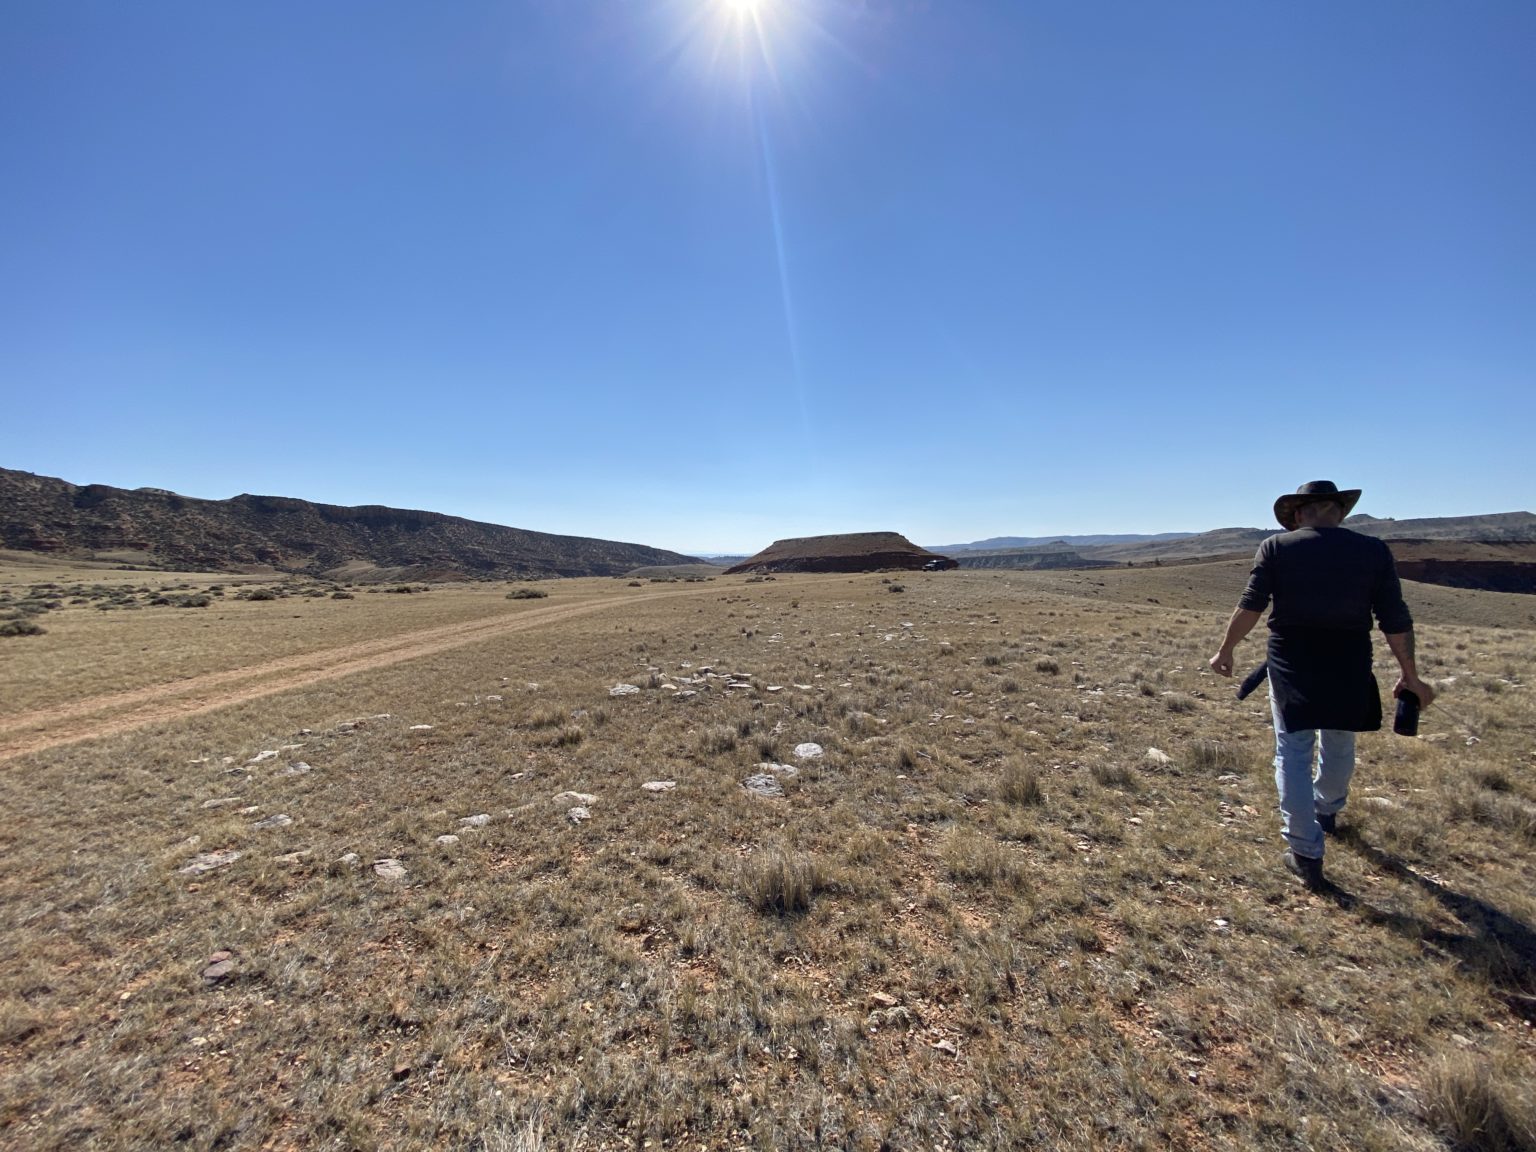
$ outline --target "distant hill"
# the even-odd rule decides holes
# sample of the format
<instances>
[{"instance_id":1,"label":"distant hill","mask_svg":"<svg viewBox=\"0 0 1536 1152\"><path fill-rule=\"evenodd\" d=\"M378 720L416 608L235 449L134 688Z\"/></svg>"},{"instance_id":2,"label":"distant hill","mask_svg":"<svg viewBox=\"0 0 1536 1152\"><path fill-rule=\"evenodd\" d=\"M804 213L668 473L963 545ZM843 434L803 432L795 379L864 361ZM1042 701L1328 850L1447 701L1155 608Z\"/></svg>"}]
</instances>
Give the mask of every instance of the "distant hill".
<instances>
[{"instance_id":1,"label":"distant hill","mask_svg":"<svg viewBox=\"0 0 1536 1152\"><path fill-rule=\"evenodd\" d=\"M948 549L956 553L962 567L1091 567L1113 564L1177 561L1253 552L1263 539L1280 531L1279 525L1267 528L1231 527L1196 533L1169 533L1157 535L1075 536L1051 538L1001 537ZM1536 543L1536 516L1529 511L1456 517L1395 520L1362 515L1351 517L1345 524L1355 531L1389 540ZM994 542L1003 540L1020 542L1003 545ZM1082 564L1071 563L1074 554Z\"/></svg>"},{"instance_id":2,"label":"distant hill","mask_svg":"<svg viewBox=\"0 0 1536 1152\"><path fill-rule=\"evenodd\" d=\"M996 537L964 544L926 546L935 552L946 554L969 551L997 551L1046 547L1056 551L1091 546L1153 542L1181 539L1197 535L1191 532L1171 532L1155 534L1111 534L1026 537Z\"/></svg>"},{"instance_id":3,"label":"distant hill","mask_svg":"<svg viewBox=\"0 0 1536 1152\"><path fill-rule=\"evenodd\" d=\"M0 469L0 547L80 558L116 558L144 567L183 570L237 570L260 566L315 576L339 570L352 579L366 579L369 570L385 570L391 578L430 579L618 575L649 565L695 564L694 557L641 545L543 533L477 522L437 513L376 506L340 507L284 497L243 494L226 500L195 499L152 487L128 490L97 484L82 486L21 471Z\"/></svg>"},{"instance_id":4,"label":"distant hill","mask_svg":"<svg viewBox=\"0 0 1536 1152\"><path fill-rule=\"evenodd\" d=\"M766 549L726 570L727 574L789 572L857 572L897 569L917 570L929 565L944 568L956 567L955 561L918 547L899 534L892 532L869 532L786 539L776 541Z\"/></svg>"},{"instance_id":5,"label":"distant hill","mask_svg":"<svg viewBox=\"0 0 1536 1152\"><path fill-rule=\"evenodd\" d=\"M1395 520L1356 516L1345 522L1351 529L1386 540L1392 547L1402 578L1448 586L1510 592L1536 593L1536 514L1518 512L1460 517ZM956 558L962 568L1062 569L1177 564L1252 556L1261 541L1282 529L1275 528L1225 528L1197 534L1170 536L1160 539L1134 538L1118 543L1068 548L1054 543L1007 549L959 551Z\"/></svg>"}]
</instances>

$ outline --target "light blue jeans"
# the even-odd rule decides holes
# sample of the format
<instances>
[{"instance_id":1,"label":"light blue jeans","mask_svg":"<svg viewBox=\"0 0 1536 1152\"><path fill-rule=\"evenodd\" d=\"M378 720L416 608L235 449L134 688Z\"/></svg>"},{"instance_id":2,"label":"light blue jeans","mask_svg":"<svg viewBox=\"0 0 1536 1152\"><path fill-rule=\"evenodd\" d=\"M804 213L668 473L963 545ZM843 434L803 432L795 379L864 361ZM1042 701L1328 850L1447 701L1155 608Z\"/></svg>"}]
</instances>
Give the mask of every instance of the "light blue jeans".
<instances>
[{"instance_id":1,"label":"light blue jeans","mask_svg":"<svg viewBox=\"0 0 1536 1152\"><path fill-rule=\"evenodd\" d=\"M1344 806L1355 765L1355 732L1332 730L1286 732L1279 711L1271 692L1272 715L1276 737L1275 776L1282 817L1282 834L1295 855L1319 859L1324 857L1324 836L1316 817L1338 813Z\"/></svg>"}]
</instances>

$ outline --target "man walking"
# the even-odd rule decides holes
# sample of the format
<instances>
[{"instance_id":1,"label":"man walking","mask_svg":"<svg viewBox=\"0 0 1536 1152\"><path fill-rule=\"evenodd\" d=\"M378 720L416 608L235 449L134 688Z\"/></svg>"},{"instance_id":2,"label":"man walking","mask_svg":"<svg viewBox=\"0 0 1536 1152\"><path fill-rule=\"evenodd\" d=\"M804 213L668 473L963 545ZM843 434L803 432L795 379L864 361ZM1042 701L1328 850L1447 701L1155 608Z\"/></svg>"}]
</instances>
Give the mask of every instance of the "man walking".
<instances>
[{"instance_id":1,"label":"man walking","mask_svg":"<svg viewBox=\"0 0 1536 1152\"><path fill-rule=\"evenodd\" d=\"M1413 692L1423 708L1431 704L1435 691L1417 676L1411 615L1403 600L1392 554L1385 542L1340 527L1362 493L1358 489L1341 491L1330 481L1312 481L1275 501L1274 514L1286 531L1262 541L1249 580L1210 666L1221 676L1232 676L1234 651L1273 601L1269 619L1268 666L1276 743L1275 765L1286 850L1284 866L1312 889L1323 886L1324 833L1333 833L1354 769L1355 733L1380 729L1382 716L1379 688L1372 671L1371 621L1373 614L1401 670L1392 695Z\"/></svg>"}]
</instances>

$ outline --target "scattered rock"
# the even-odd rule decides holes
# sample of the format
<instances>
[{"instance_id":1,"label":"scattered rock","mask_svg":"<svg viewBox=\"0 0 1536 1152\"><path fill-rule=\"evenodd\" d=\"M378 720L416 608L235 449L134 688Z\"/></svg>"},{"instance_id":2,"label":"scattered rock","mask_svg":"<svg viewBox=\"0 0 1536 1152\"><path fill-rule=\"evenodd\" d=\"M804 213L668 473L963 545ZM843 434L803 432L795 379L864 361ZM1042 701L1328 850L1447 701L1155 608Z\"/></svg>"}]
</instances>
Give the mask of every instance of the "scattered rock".
<instances>
[{"instance_id":1,"label":"scattered rock","mask_svg":"<svg viewBox=\"0 0 1536 1152\"><path fill-rule=\"evenodd\" d=\"M906 1006L897 1005L886 1008L877 1008L870 1013L865 1021L866 1027L873 1029L884 1027L901 1027L910 1028L919 1022L914 1014Z\"/></svg>"},{"instance_id":2,"label":"scattered rock","mask_svg":"<svg viewBox=\"0 0 1536 1152\"><path fill-rule=\"evenodd\" d=\"M453 834L443 834L435 838L435 843L442 846L449 847L456 845L460 842L460 837Z\"/></svg>"},{"instance_id":3,"label":"scattered rock","mask_svg":"<svg viewBox=\"0 0 1536 1152\"><path fill-rule=\"evenodd\" d=\"M268 830L288 826L293 823L293 818L286 814L278 813L255 822L250 826L255 830Z\"/></svg>"},{"instance_id":4,"label":"scattered rock","mask_svg":"<svg viewBox=\"0 0 1536 1152\"><path fill-rule=\"evenodd\" d=\"M234 796L205 800L201 805L201 809L214 809L240 803L242 798Z\"/></svg>"},{"instance_id":5,"label":"scattered rock","mask_svg":"<svg viewBox=\"0 0 1536 1152\"><path fill-rule=\"evenodd\" d=\"M766 762L761 762L757 766L760 770L781 776L796 776L799 770L797 766L786 764Z\"/></svg>"},{"instance_id":6,"label":"scattered rock","mask_svg":"<svg viewBox=\"0 0 1536 1152\"><path fill-rule=\"evenodd\" d=\"M313 855L312 849L303 849L273 857L274 861L282 864L293 865L299 864Z\"/></svg>"},{"instance_id":7,"label":"scattered rock","mask_svg":"<svg viewBox=\"0 0 1536 1152\"><path fill-rule=\"evenodd\" d=\"M958 1057L959 1053L957 1047L949 1040L943 1039L931 1042L930 1047L933 1049L954 1057Z\"/></svg>"},{"instance_id":8,"label":"scattered rock","mask_svg":"<svg viewBox=\"0 0 1536 1152\"><path fill-rule=\"evenodd\" d=\"M823 757L824 751L821 745L813 742L806 742L795 746L794 755L801 760Z\"/></svg>"},{"instance_id":9,"label":"scattered rock","mask_svg":"<svg viewBox=\"0 0 1536 1152\"><path fill-rule=\"evenodd\" d=\"M595 803L597 799L596 795L564 790L553 798L555 803L566 805L590 806Z\"/></svg>"},{"instance_id":10,"label":"scattered rock","mask_svg":"<svg viewBox=\"0 0 1536 1152\"><path fill-rule=\"evenodd\" d=\"M653 793L663 793L673 791L676 787L676 781L649 781L642 784L641 788L646 791Z\"/></svg>"},{"instance_id":11,"label":"scattered rock","mask_svg":"<svg viewBox=\"0 0 1536 1152\"><path fill-rule=\"evenodd\" d=\"M237 809L237 814L242 815L253 815L260 810L260 805L251 805Z\"/></svg>"},{"instance_id":12,"label":"scattered rock","mask_svg":"<svg viewBox=\"0 0 1536 1152\"><path fill-rule=\"evenodd\" d=\"M1419 738L1423 743L1440 743L1448 740L1448 733L1437 733L1421 735Z\"/></svg>"},{"instance_id":13,"label":"scattered rock","mask_svg":"<svg viewBox=\"0 0 1536 1152\"><path fill-rule=\"evenodd\" d=\"M1236 774L1223 774L1217 778L1218 783L1231 784L1235 784L1241 782L1241 777Z\"/></svg>"},{"instance_id":14,"label":"scattered rock","mask_svg":"<svg viewBox=\"0 0 1536 1152\"><path fill-rule=\"evenodd\" d=\"M298 761L290 764L280 775L286 777L292 777L307 774L311 772L313 768L307 763L302 761Z\"/></svg>"},{"instance_id":15,"label":"scattered rock","mask_svg":"<svg viewBox=\"0 0 1536 1152\"><path fill-rule=\"evenodd\" d=\"M202 971L201 975L203 980L210 985L216 984L230 974L234 968L234 962L229 953L217 953L214 955L222 955L224 958L208 964Z\"/></svg>"},{"instance_id":16,"label":"scattered rock","mask_svg":"<svg viewBox=\"0 0 1536 1152\"><path fill-rule=\"evenodd\" d=\"M898 998L887 993L881 992L875 992L871 994L870 998L876 1005L887 1008L896 1006L899 1002Z\"/></svg>"},{"instance_id":17,"label":"scattered rock","mask_svg":"<svg viewBox=\"0 0 1536 1152\"><path fill-rule=\"evenodd\" d=\"M357 852L348 852L338 858L337 864L345 866L355 866L361 861Z\"/></svg>"},{"instance_id":18,"label":"scattered rock","mask_svg":"<svg viewBox=\"0 0 1536 1152\"><path fill-rule=\"evenodd\" d=\"M1164 766L1172 763L1172 757L1161 750L1154 747L1149 747L1144 757L1144 761L1149 764L1160 766Z\"/></svg>"},{"instance_id":19,"label":"scattered rock","mask_svg":"<svg viewBox=\"0 0 1536 1152\"><path fill-rule=\"evenodd\" d=\"M404 865L400 860L392 858L377 859L372 866L378 876L387 880L401 880L405 878L407 871Z\"/></svg>"},{"instance_id":20,"label":"scattered rock","mask_svg":"<svg viewBox=\"0 0 1536 1152\"><path fill-rule=\"evenodd\" d=\"M1361 803L1370 806L1385 810L1393 810L1399 807L1398 803L1386 797L1380 796L1367 796L1362 799Z\"/></svg>"},{"instance_id":21,"label":"scattered rock","mask_svg":"<svg viewBox=\"0 0 1536 1152\"><path fill-rule=\"evenodd\" d=\"M489 814L482 813L464 817L459 820L460 825L467 828L480 828L485 826L490 822L491 818Z\"/></svg>"},{"instance_id":22,"label":"scattered rock","mask_svg":"<svg viewBox=\"0 0 1536 1152\"><path fill-rule=\"evenodd\" d=\"M591 818L591 814L588 808L584 806L574 806L569 809L566 814L569 821L576 826Z\"/></svg>"},{"instance_id":23,"label":"scattered rock","mask_svg":"<svg viewBox=\"0 0 1536 1152\"><path fill-rule=\"evenodd\" d=\"M759 773L748 777L743 783L743 787L751 794L767 798L775 798L784 796L784 791L778 779L773 775L765 773Z\"/></svg>"},{"instance_id":24,"label":"scattered rock","mask_svg":"<svg viewBox=\"0 0 1536 1152\"><path fill-rule=\"evenodd\" d=\"M260 764L275 758L280 754L279 750L264 750L259 752L253 757L247 761L247 764Z\"/></svg>"},{"instance_id":25,"label":"scattered rock","mask_svg":"<svg viewBox=\"0 0 1536 1152\"><path fill-rule=\"evenodd\" d=\"M410 726L408 730L413 732L428 731L434 730L434 726L429 724L418 724Z\"/></svg>"},{"instance_id":26,"label":"scattered rock","mask_svg":"<svg viewBox=\"0 0 1536 1152\"><path fill-rule=\"evenodd\" d=\"M626 683L619 683L610 688L609 693L610 697L621 697L639 694L641 690L638 686Z\"/></svg>"},{"instance_id":27,"label":"scattered rock","mask_svg":"<svg viewBox=\"0 0 1536 1152\"><path fill-rule=\"evenodd\" d=\"M188 875L200 875L230 865L242 857L242 851L230 849L199 854L185 866L178 870L179 874Z\"/></svg>"}]
</instances>

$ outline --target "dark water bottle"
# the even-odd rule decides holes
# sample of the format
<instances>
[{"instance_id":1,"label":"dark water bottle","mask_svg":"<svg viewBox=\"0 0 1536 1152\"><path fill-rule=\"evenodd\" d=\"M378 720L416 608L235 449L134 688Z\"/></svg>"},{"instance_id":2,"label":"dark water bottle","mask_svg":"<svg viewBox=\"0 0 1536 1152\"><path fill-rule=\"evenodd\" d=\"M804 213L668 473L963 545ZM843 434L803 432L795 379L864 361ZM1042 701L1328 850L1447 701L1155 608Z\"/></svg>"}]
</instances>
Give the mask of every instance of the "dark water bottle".
<instances>
[{"instance_id":1,"label":"dark water bottle","mask_svg":"<svg viewBox=\"0 0 1536 1152\"><path fill-rule=\"evenodd\" d=\"M1398 694L1393 729L1396 734L1411 737L1416 736L1418 732L1420 705L1418 695L1406 689Z\"/></svg>"}]
</instances>

